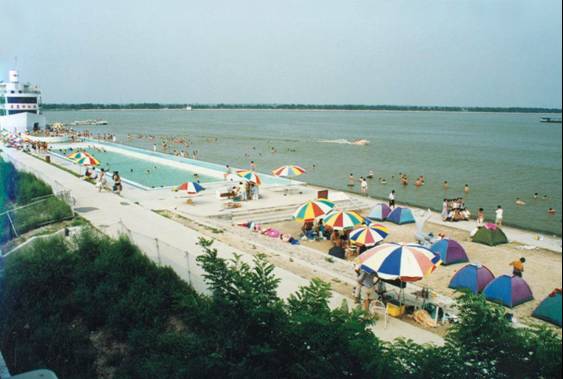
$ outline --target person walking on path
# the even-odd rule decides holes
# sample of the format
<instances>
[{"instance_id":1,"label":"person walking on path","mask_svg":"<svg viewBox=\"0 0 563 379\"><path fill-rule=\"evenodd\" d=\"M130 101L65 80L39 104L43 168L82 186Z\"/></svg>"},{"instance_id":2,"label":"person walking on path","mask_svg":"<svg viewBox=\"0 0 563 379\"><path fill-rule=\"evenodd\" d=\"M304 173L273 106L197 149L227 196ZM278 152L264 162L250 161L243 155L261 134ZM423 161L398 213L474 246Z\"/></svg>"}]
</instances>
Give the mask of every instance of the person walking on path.
<instances>
[{"instance_id":1,"label":"person walking on path","mask_svg":"<svg viewBox=\"0 0 563 379\"><path fill-rule=\"evenodd\" d=\"M511 265L513 268L513 275L516 276L521 277L523 276L524 268L524 264L526 261L527 260L523 257L522 257L518 260L516 260L510 263L510 267Z\"/></svg>"},{"instance_id":2,"label":"person walking on path","mask_svg":"<svg viewBox=\"0 0 563 379\"><path fill-rule=\"evenodd\" d=\"M504 211L501 205L497 206L495 222L497 226L501 226L503 225Z\"/></svg>"},{"instance_id":3,"label":"person walking on path","mask_svg":"<svg viewBox=\"0 0 563 379\"><path fill-rule=\"evenodd\" d=\"M395 190L392 190L389 195L388 200L389 198L389 207L391 208L395 208L396 194Z\"/></svg>"}]
</instances>

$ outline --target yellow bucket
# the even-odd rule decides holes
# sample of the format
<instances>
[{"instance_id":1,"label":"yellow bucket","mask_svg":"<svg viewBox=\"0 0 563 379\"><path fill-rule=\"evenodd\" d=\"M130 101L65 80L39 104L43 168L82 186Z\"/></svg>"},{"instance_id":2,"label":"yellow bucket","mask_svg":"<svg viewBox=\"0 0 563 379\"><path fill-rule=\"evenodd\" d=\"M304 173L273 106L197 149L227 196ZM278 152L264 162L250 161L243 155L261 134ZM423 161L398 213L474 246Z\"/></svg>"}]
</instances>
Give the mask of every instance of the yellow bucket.
<instances>
[{"instance_id":1,"label":"yellow bucket","mask_svg":"<svg viewBox=\"0 0 563 379\"><path fill-rule=\"evenodd\" d=\"M388 315L389 315L396 318L403 316L405 313L406 308L405 305L401 305L401 306L390 303L388 303L387 306L387 311Z\"/></svg>"}]
</instances>

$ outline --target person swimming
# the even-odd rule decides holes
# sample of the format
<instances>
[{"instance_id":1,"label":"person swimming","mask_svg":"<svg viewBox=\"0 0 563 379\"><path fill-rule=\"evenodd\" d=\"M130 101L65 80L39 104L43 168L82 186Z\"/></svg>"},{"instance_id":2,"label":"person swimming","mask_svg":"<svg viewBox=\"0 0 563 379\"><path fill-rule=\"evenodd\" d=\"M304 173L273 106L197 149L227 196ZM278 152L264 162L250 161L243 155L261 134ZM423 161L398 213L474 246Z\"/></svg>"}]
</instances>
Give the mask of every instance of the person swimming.
<instances>
[{"instance_id":1,"label":"person swimming","mask_svg":"<svg viewBox=\"0 0 563 379\"><path fill-rule=\"evenodd\" d=\"M526 205L526 202L519 198L517 198L515 202L515 204L519 206L523 206Z\"/></svg>"}]
</instances>

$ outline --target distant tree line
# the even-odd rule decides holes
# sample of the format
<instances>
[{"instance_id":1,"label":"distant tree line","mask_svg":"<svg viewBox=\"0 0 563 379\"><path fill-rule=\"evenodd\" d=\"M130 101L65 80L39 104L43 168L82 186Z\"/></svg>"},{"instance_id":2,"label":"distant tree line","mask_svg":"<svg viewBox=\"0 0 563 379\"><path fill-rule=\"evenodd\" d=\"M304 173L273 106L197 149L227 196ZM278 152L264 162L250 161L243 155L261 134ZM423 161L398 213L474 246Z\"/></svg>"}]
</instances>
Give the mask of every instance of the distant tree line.
<instances>
[{"instance_id":1,"label":"distant tree line","mask_svg":"<svg viewBox=\"0 0 563 379\"><path fill-rule=\"evenodd\" d=\"M431 111L454 112L495 112L518 113L561 113L562 109L554 108L520 107L463 107L441 106L382 105L342 104L230 104L226 103L210 104L173 104L151 103L106 104L89 103L73 104L51 104L47 103L42 106L44 110L92 110L96 109L107 110L148 109L185 109L189 106L195 110L229 109L234 110L339 110L362 111Z\"/></svg>"},{"instance_id":2,"label":"distant tree line","mask_svg":"<svg viewBox=\"0 0 563 379\"><path fill-rule=\"evenodd\" d=\"M197 259L205 271L211 295L199 295L169 267L158 267L125 238L114 240L85 233L72 244L58 238L41 241L7 260L4 280L0 279L0 349L13 373L40 368L51 368L62 378L136 378L390 378L561 378L561 337L548 328L513 328L502 307L490 304L481 296L465 295L459 300L460 314L458 322L451 327L444 346L418 345L411 341L381 342L369 329L375 320L358 310L350 310L345 306L335 309L329 308L330 286L316 279L283 301L277 295L279 280L273 275L274 267L262 256L257 257L252 267L239 259L227 260L220 258L210 241L200 240L204 253Z\"/></svg>"}]
</instances>

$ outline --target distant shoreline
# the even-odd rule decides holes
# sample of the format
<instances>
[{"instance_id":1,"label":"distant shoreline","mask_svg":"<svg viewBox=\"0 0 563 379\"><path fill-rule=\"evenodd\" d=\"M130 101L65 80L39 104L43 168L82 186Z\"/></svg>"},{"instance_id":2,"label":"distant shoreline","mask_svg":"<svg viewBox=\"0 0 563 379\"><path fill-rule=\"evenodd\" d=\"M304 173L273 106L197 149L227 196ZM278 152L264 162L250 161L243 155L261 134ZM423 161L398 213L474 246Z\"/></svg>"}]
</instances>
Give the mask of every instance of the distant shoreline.
<instances>
[{"instance_id":1,"label":"distant shoreline","mask_svg":"<svg viewBox=\"0 0 563 379\"><path fill-rule=\"evenodd\" d=\"M191 105L191 109L186 109L188 105L170 104L152 104L141 103L139 104L43 104L43 111L128 111L132 110L145 111L171 110L182 111L271 111L298 111L311 112L316 111L321 112L334 111L332 112L345 111L368 112L447 112L470 113L525 113L548 114L561 114L563 110L554 108L516 107L469 107L415 106L355 105L313 105L301 104L297 105L289 104L272 105L266 104L213 104L209 105L205 104L197 104Z\"/></svg>"}]
</instances>

